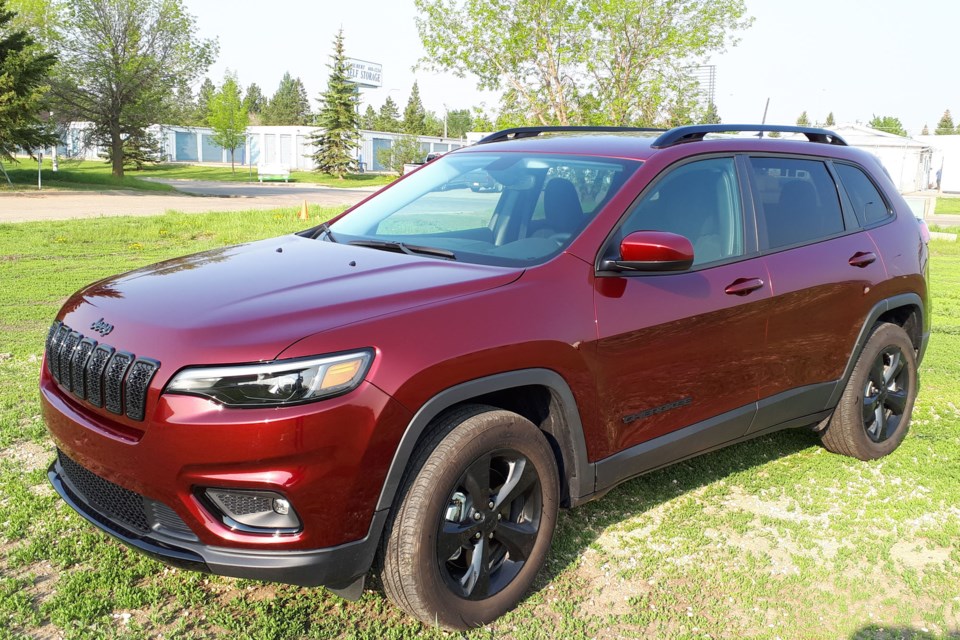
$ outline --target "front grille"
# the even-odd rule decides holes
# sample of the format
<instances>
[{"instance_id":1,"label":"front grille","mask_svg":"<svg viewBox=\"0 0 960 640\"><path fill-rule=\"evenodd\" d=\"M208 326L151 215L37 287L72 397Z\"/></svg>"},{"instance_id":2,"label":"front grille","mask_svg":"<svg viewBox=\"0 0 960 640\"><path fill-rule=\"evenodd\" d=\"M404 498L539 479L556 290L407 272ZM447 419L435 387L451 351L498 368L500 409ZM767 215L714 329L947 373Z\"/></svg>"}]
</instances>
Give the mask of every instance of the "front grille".
<instances>
[{"instance_id":1,"label":"front grille","mask_svg":"<svg viewBox=\"0 0 960 640\"><path fill-rule=\"evenodd\" d=\"M67 390L96 407L103 407L117 415L125 415L133 420L141 421L145 418L146 398L150 383L160 366L158 361L118 350L85 336L57 320L50 329L46 343L46 358L52 377Z\"/></svg>"},{"instance_id":2,"label":"front grille","mask_svg":"<svg viewBox=\"0 0 960 640\"><path fill-rule=\"evenodd\" d=\"M185 540L197 540L196 536L176 512L165 504L147 498L133 491L126 489L99 476L74 461L58 449L57 454L60 467L64 476L74 493L101 516L111 521L120 523L126 528L136 533L146 534L154 530Z\"/></svg>"},{"instance_id":3,"label":"front grille","mask_svg":"<svg viewBox=\"0 0 960 640\"><path fill-rule=\"evenodd\" d=\"M123 524L140 533L146 533L151 529L146 517L143 496L113 483L91 472L68 457L63 452L58 450L58 459L65 476L88 504L104 515Z\"/></svg>"}]
</instances>

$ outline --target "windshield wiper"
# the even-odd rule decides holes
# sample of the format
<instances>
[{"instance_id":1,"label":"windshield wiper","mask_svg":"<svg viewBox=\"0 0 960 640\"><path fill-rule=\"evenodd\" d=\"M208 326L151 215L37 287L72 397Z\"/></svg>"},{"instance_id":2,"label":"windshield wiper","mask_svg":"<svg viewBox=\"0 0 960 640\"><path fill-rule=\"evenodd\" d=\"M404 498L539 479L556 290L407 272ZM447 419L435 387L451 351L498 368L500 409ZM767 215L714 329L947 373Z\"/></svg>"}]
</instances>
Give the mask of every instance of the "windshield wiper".
<instances>
[{"instance_id":1,"label":"windshield wiper","mask_svg":"<svg viewBox=\"0 0 960 640\"><path fill-rule=\"evenodd\" d=\"M456 256L453 252L446 249L415 245L410 245L403 242L393 241L371 240L355 240L348 243L352 245L360 246L389 251L393 251L410 255L423 255L437 257L450 260L456 260Z\"/></svg>"},{"instance_id":2,"label":"windshield wiper","mask_svg":"<svg viewBox=\"0 0 960 640\"><path fill-rule=\"evenodd\" d=\"M325 236L328 241L335 243L337 243L327 222L324 222L317 226L297 233L296 235L310 239L318 239Z\"/></svg>"}]
</instances>

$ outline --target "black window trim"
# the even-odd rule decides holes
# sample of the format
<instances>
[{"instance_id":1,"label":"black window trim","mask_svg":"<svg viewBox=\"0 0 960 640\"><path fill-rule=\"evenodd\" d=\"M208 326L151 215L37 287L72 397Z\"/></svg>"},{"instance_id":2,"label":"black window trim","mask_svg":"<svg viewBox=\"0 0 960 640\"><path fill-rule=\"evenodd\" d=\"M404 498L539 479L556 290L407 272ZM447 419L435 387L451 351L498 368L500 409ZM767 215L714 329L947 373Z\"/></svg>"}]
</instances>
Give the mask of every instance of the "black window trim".
<instances>
[{"instance_id":1,"label":"black window trim","mask_svg":"<svg viewBox=\"0 0 960 640\"><path fill-rule=\"evenodd\" d=\"M746 189L742 166L738 158L744 154L740 152L717 152L687 156L662 168L656 176L651 179L625 209L603 240L595 257L594 270L596 277L665 277L693 273L749 259L759 256L754 207L750 191ZM699 265L680 271L636 271L624 272L602 270L600 265L610 251L615 250L611 245L622 227L640 203L666 176L682 166L696 162L711 159L732 159L737 180L741 214L741 231L743 243L743 250L741 254ZM637 170L642 172L644 164Z\"/></svg>"},{"instance_id":2,"label":"black window trim","mask_svg":"<svg viewBox=\"0 0 960 640\"><path fill-rule=\"evenodd\" d=\"M898 214L896 209L891 203L890 199L869 171L863 166L853 161L845 159L831 159L831 168L836 174L835 179L847 201L850 209L858 224L861 229L871 229L885 225L890 223L896 219ZM882 199L888 213L887 218L876 222L868 223L857 214L856 207L854 207L852 200L835 165L847 165L858 169L868 180L873 186Z\"/></svg>"},{"instance_id":3,"label":"black window trim","mask_svg":"<svg viewBox=\"0 0 960 640\"><path fill-rule=\"evenodd\" d=\"M747 169L745 176L750 183L751 191L755 194L759 193L750 164L750 159L762 157L812 161L823 163L833 183L836 190L844 227L842 231L813 239L773 248L761 246L761 239L764 235L760 231L765 229L765 214L762 207L754 200L753 204L756 223L758 254L762 256L771 255L784 251L812 245L857 233L863 230L858 219L852 212L853 208L832 165L834 158L827 156L822 156L792 153L762 152L742 152Z\"/></svg>"}]
</instances>

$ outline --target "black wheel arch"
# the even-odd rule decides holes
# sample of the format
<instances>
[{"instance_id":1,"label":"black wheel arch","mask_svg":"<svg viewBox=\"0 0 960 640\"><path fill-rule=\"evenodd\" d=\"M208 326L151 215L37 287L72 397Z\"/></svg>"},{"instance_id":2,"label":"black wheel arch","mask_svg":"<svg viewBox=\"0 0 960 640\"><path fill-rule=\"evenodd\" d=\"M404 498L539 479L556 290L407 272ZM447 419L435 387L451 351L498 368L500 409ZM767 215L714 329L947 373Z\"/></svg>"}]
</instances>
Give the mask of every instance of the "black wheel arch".
<instances>
[{"instance_id":1,"label":"black wheel arch","mask_svg":"<svg viewBox=\"0 0 960 640\"><path fill-rule=\"evenodd\" d=\"M852 350L842 376L838 381L826 408L832 408L837 405L861 353L877 322L891 322L904 328L914 345L916 352L918 367L923 356L929 335L924 332L925 306L920 296L915 293L904 293L879 301L868 313L862 325L856 342Z\"/></svg>"},{"instance_id":2,"label":"black wheel arch","mask_svg":"<svg viewBox=\"0 0 960 640\"><path fill-rule=\"evenodd\" d=\"M574 395L565 380L557 372L547 369L535 368L505 372L461 383L437 393L418 410L404 432L390 466L376 508L378 512L392 508L406 468L424 434L437 417L454 408L466 404L485 404L513 411L528 418L541 429L553 448L560 473L561 505L573 506L584 501L594 492L595 476L594 466L588 460L582 424Z\"/></svg>"}]
</instances>

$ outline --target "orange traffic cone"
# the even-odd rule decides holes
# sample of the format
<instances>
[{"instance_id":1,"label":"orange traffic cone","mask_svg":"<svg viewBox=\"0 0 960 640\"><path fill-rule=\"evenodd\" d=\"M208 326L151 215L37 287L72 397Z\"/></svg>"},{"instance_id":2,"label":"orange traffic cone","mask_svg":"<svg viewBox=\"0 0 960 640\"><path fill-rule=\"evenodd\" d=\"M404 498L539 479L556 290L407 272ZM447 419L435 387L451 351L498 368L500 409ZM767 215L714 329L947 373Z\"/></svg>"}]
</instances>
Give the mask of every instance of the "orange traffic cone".
<instances>
[{"instance_id":1,"label":"orange traffic cone","mask_svg":"<svg viewBox=\"0 0 960 640\"><path fill-rule=\"evenodd\" d=\"M309 215L308 208L306 200L303 200L302 206L298 215L298 219L303 220L309 220Z\"/></svg>"}]
</instances>

